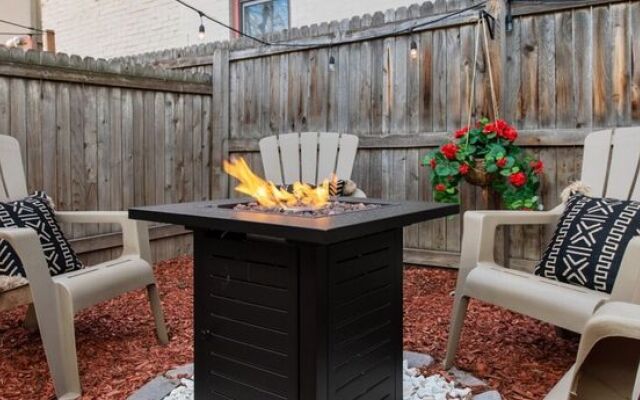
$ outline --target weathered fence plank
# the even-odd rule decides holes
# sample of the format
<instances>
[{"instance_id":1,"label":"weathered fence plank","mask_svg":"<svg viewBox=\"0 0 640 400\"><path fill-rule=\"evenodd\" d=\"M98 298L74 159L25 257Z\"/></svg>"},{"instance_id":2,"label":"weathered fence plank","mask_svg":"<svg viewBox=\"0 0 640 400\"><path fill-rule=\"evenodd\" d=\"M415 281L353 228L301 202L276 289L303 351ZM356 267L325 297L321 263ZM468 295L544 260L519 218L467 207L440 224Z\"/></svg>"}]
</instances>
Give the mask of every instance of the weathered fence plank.
<instances>
[{"instance_id":1,"label":"weathered fence plank","mask_svg":"<svg viewBox=\"0 0 640 400\"><path fill-rule=\"evenodd\" d=\"M158 202L200 200L209 198L210 164L204 153L217 146L212 146L211 80L198 75L188 76L181 72L170 73L139 66L141 77L114 62L31 52L25 53L0 49L0 133L14 136L20 141L27 171L29 190L45 190L54 200L59 210L123 210L135 205L154 204ZM117 254L121 241L117 226L76 225L63 227L72 239L76 249L87 262L98 262ZM159 242L153 245L155 255L161 257L174 256L188 250L187 232L182 229L152 228L151 238ZM197 178L198 183L196 192L194 182Z\"/></svg>"}]
</instances>

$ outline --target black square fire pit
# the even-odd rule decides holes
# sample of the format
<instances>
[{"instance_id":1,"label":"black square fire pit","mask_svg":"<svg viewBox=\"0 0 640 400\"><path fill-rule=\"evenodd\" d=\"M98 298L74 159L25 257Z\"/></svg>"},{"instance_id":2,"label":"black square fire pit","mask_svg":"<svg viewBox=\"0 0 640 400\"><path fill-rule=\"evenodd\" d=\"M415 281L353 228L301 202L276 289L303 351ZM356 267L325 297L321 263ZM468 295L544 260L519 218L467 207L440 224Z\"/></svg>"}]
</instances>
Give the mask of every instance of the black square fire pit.
<instances>
[{"instance_id":1,"label":"black square fire pit","mask_svg":"<svg viewBox=\"0 0 640 400\"><path fill-rule=\"evenodd\" d=\"M371 199L357 199L366 205L377 204L376 208L325 216L302 216L236 209L243 199L134 208L129 213L131 218L182 225L194 231L195 396L197 400L214 399L257 400L402 399L402 312L403 226L458 213L458 206L419 202L389 202Z\"/></svg>"}]
</instances>

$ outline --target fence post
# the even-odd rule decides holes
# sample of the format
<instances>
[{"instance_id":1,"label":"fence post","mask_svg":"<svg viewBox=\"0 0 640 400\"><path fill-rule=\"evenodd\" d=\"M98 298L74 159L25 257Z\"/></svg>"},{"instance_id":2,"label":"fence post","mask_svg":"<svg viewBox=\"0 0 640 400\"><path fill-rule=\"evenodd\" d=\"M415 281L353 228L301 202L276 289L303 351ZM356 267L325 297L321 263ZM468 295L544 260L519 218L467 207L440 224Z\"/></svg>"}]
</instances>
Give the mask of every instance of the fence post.
<instances>
[{"instance_id":1,"label":"fence post","mask_svg":"<svg viewBox=\"0 0 640 400\"><path fill-rule=\"evenodd\" d=\"M497 104L497 108L501 118L505 118L505 105L506 97L504 80L506 64L506 39L505 20L507 12L507 0L489 0L487 3L487 12L493 16L495 20L493 27L493 40L489 39L489 44L488 48L490 57ZM497 232L495 253L496 259L508 268L510 265L510 236L508 227L500 227ZM483 197L486 202L487 209L500 209L500 198L494 194L484 193Z\"/></svg>"},{"instance_id":2,"label":"fence post","mask_svg":"<svg viewBox=\"0 0 640 400\"><path fill-rule=\"evenodd\" d=\"M211 177L210 198L224 198L228 197L228 178L222 169L222 161L228 157L229 121L230 116L229 109L230 105L229 74L230 67L229 54L229 42L217 43L213 56L212 80L213 90L211 105L212 130L210 167Z\"/></svg>"},{"instance_id":3,"label":"fence post","mask_svg":"<svg viewBox=\"0 0 640 400\"><path fill-rule=\"evenodd\" d=\"M504 75L506 63L506 39L505 20L507 13L507 0L489 0L487 3L487 12L491 14L495 19L494 30L494 38L489 43L489 55L491 59L493 71L493 78L496 90L496 98L500 115L504 116L505 109L504 102L505 98L504 87Z\"/></svg>"},{"instance_id":4,"label":"fence post","mask_svg":"<svg viewBox=\"0 0 640 400\"><path fill-rule=\"evenodd\" d=\"M55 53L56 52L55 37L55 32L52 30L46 30L43 36L43 45L44 51Z\"/></svg>"}]
</instances>

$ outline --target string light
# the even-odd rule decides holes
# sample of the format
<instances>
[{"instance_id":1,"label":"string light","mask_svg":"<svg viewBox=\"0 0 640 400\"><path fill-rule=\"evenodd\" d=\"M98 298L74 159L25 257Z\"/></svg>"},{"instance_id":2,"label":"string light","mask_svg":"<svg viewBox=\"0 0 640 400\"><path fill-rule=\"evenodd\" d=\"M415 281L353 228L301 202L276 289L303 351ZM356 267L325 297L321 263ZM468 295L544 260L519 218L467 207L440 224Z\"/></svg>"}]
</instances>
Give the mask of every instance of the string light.
<instances>
[{"instance_id":1,"label":"string light","mask_svg":"<svg viewBox=\"0 0 640 400\"><path fill-rule=\"evenodd\" d=\"M418 58L418 47L416 42L414 41L412 41L410 47L410 55L411 59L415 59L414 60Z\"/></svg>"},{"instance_id":2,"label":"string light","mask_svg":"<svg viewBox=\"0 0 640 400\"><path fill-rule=\"evenodd\" d=\"M204 14L200 13L200 22L201 22L199 27L198 36L200 40L204 40L205 38L205 27L203 21L203 15Z\"/></svg>"},{"instance_id":3,"label":"string light","mask_svg":"<svg viewBox=\"0 0 640 400\"><path fill-rule=\"evenodd\" d=\"M263 45L268 46L301 47L317 46L330 48L330 53L328 69L332 72L336 70L336 59L331 53L331 47L334 43L332 38L331 43L296 43L278 42L272 43L251 35L218 20L205 13L199 9L187 3L183 0L174 0L181 5L194 11L199 14L201 23L199 27L198 36L203 41L205 37L205 29L203 21L204 18L224 27L229 30ZM432 20L421 23L416 23L410 27L376 36L369 39L379 39L409 33L421 28L437 23L456 16L470 10L481 8L486 4L487 0L484 0L479 3L466 7ZM411 59L417 59L419 54L417 43L412 41L410 47L410 55ZM491 34L493 40L493 32Z\"/></svg>"},{"instance_id":4,"label":"string light","mask_svg":"<svg viewBox=\"0 0 640 400\"><path fill-rule=\"evenodd\" d=\"M0 22L17 27L29 30L31 31L45 33L45 30L21 24L6 20L0 18ZM25 33L21 33L19 34L23 34Z\"/></svg>"}]
</instances>

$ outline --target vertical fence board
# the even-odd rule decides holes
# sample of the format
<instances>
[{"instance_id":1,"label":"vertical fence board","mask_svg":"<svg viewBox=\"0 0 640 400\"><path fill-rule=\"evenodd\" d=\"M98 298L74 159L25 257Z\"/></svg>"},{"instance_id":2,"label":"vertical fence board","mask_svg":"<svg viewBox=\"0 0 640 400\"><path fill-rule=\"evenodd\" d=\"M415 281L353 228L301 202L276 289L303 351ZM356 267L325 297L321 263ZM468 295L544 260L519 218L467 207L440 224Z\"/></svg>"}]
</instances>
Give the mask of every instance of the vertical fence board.
<instances>
[{"instance_id":1,"label":"vertical fence board","mask_svg":"<svg viewBox=\"0 0 640 400\"><path fill-rule=\"evenodd\" d=\"M610 15L608 7L597 7L592 10L593 26L593 50L592 65L593 73L592 77L593 81L593 122L596 127L610 126L615 119L615 114L612 113L612 55Z\"/></svg>"},{"instance_id":2,"label":"vertical fence board","mask_svg":"<svg viewBox=\"0 0 640 400\"><path fill-rule=\"evenodd\" d=\"M631 31L632 64L634 67L632 71L631 96L631 119L633 124L637 124L640 123L640 2L633 2L628 6L630 7Z\"/></svg>"}]
</instances>

